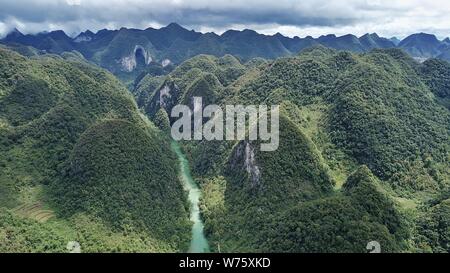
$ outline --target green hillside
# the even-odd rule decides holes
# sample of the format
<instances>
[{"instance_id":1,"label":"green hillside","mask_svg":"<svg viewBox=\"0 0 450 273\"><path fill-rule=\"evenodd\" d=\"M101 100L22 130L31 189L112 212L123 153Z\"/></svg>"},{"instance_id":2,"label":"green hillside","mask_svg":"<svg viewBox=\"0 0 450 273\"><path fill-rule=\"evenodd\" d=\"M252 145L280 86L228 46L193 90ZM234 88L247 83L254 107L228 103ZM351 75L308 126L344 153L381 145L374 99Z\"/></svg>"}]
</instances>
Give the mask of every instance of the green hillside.
<instances>
[{"instance_id":1,"label":"green hillside","mask_svg":"<svg viewBox=\"0 0 450 273\"><path fill-rule=\"evenodd\" d=\"M87 211L105 220L109 226L120 229L135 228L145 228L157 238L166 239L168 234L178 241L188 239L188 230L189 224L185 216L186 212L183 201L184 192L178 181L178 170L175 156L167 151L167 143L162 141L155 132L143 130L132 123L122 120L105 120L88 128L80 137L71 153L64 176L56 182L51 193L54 197L54 201L61 209L62 215L71 215L80 211Z\"/></svg>"},{"instance_id":2,"label":"green hillside","mask_svg":"<svg viewBox=\"0 0 450 273\"><path fill-rule=\"evenodd\" d=\"M244 63L229 54L222 57L198 55L174 67L151 66L136 70L137 79L131 85L131 93L111 74L90 64L76 51L55 55L29 52L30 48L21 48L30 58L0 48L0 217L0 252L65 252L68 241L79 241L85 252L171 252L186 251L189 245L191 225L188 216L189 205L180 180L177 158L169 146L170 112L177 103L192 106L193 96L202 96L204 104L280 105L280 147L274 152L260 152L261 141L186 141L180 143L202 193L200 209L211 251L232 252L367 252L367 243L377 241L383 252L449 252L449 213L448 204L450 184L448 81L450 67L447 62L431 59L421 64L399 49L378 49L358 54L317 46L303 50L297 55L274 60L252 59ZM176 39L179 29L174 24L166 29L167 37L144 48L150 51L194 41L195 32L186 32L185 42ZM110 51L121 50L120 42L134 30L123 29L121 35L111 35L108 31L95 43L111 45ZM244 35L255 43L265 38L249 31L222 35L231 42L235 35ZM108 52L96 51L92 57L109 61ZM289 41L279 38L270 48L277 48L282 43L291 48ZM365 41L368 45L384 42L373 35ZM157 32L149 31L140 43L154 39ZM322 37L322 43L337 41L331 37ZM348 39L358 46L353 36L340 39Z\"/></svg>"},{"instance_id":3,"label":"green hillside","mask_svg":"<svg viewBox=\"0 0 450 273\"><path fill-rule=\"evenodd\" d=\"M205 195L205 221L207 229L214 247L220 246L223 251L275 251L273 247L261 245L261 240L266 237L270 222L275 220L279 226L292 220L288 218L276 219L277 215L298 203L323 197L331 194L334 182L329 176L314 146L307 137L303 135L293 123L285 117L280 116L280 146L275 152L259 152L259 143L244 141L237 143L231 152L225 167L225 180L226 186L223 190L222 197L223 207L219 208L215 207L209 208L209 199L214 197L214 193L209 196ZM207 185L214 182L206 181Z\"/></svg>"},{"instance_id":4,"label":"green hillside","mask_svg":"<svg viewBox=\"0 0 450 273\"><path fill-rule=\"evenodd\" d=\"M439 101L449 109L450 109L450 63L443 61L435 59L431 59L426 61L425 61L419 70L420 75L424 78L425 82L434 94Z\"/></svg>"},{"instance_id":5,"label":"green hillside","mask_svg":"<svg viewBox=\"0 0 450 273\"><path fill-rule=\"evenodd\" d=\"M317 200L306 202L290 208L284 213L274 219L265 235L266 240L261 240L261 244L272 251L278 252L348 252L357 253L366 252L367 243L375 240L380 243L383 252L399 252L405 245L405 239L409 236L406 224L396 209L392 200L377 189L377 182L366 166L357 169L348 179L344 187L343 193Z\"/></svg>"},{"instance_id":6,"label":"green hillside","mask_svg":"<svg viewBox=\"0 0 450 273\"><path fill-rule=\"evenodd\" d=\"M7 50L0 49L0 150L2 155L0 159L0 219L0 252L65 252L68 241L78 241L86 252L123 251L177 252L185 250L189 241L189 225L185 194L177 175L175 155L171 152L169 143L154 126L138 111L135 103L126 89L109 73L68 55L66 61L62 57L49 55L29 59Z\"/></svg>"},{"instance_id":7,"label":"green hillside","mask_svg":"<svg viewBox=\"0 0 450 273\"><path fill-rule=\"evenodd\" d=\"M173 106L177 104L191 104L190 99L194 96L202 96L205 100L204 104L210 104L220 100L223 95L223 90L232 83L245 72L245 66L240 63L236 58L230 55L226 55L220 58L206 55L200 55L188 60L177 67L165 78L161 76L153 77L149 74L145 75L141 80L137 82L136 88L132 91L136 98L140 108L144 109L145 113L152 117L156 114L161 107L165 109L169 115Z\"/></svg>"},{"instance_id":8,"label":"green hillside","mask_svg":"<svg viewBox=\"0 0 450 273\"><path fill-rule=\"evenodd\" d=\"M162 107L169 113L174 103L186 102L196 94L202 94L219 105L234 104L281 104L281 146L276 152L268 153L258 152L258 143L215 141L185 142L184 147L192 164L193 171L203 190L202 210L207 235L214 250L246 252L257 251L302 252L366 252L366 244L374 239L381 243L383 251L398 252L446 251L446 217L445 205L432 205L432 200L439 200L440 193L447 191L450 185L449 162L449 134L450 114L445 104L447 63L435 59L420 64L399 49L376 50L361 54L338 51L319 46L302 51L298 56L278 59L270 62L255 60L244 64L232 61L225 70L218 58L202 55L185 61L165 78L165 83L170 82L171 103L160 103L160 91L166 89L164 83L150 91L156 99L154 104L141 105L151 116ZM428 211L436 226L425 228L423 220ZM204 80L206 76L218 79L219 84ZM252 157L252 166L243 166Z\"/></svg>"}]
</instances>

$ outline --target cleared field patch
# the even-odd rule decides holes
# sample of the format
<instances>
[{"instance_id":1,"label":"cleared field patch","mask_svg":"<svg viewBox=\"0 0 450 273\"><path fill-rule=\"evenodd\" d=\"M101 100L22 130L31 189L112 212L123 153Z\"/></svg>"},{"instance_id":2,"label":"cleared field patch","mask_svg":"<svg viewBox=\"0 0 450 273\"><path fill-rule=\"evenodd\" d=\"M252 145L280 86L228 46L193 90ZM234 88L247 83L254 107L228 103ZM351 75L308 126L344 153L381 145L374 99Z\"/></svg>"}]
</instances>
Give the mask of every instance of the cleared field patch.
<instances>
[{"instance_id":1,"label":"cleared field patch","mask_svg":"<svg viewBox=\"0 0 450 273\"><path fill-rule=\"evenodd\" d=\"M36 202L38 203L28 204L24 204L13 209L13 213L14 212L23 217L29 218L41 222L45 222L51 218L55 216L53 211L44 209L42 203L40 202Z\"/></svg>"}]
</instances>

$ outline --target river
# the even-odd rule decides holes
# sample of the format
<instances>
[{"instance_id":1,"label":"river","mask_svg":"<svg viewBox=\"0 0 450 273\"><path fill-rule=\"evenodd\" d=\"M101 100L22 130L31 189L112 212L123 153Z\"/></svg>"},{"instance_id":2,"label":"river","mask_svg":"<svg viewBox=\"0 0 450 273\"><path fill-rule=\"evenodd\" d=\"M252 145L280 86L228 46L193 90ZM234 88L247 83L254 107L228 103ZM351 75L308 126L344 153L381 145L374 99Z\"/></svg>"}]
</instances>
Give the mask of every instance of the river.
<instances>
[{"instance_id":1,"label":"river","mask_svg":"<svg viewBox=\"0 0 450 273\"><path fill-rule=\"evenodd\" d=\"M189 193L188 198L191 205L190 214L190 219L193 223L192 230L192 235L190 246L188 252L191 253L206 253L210 251L209 247L208 242L204 234L204 225L200 215L199 200L201 196L201 192L197 184L194 180L191 174L189 163L185 155L184 155L178 142L172 141L171 145L178 158L180 164L182 180L184 187Z\"/></svg>"}]
</instances>

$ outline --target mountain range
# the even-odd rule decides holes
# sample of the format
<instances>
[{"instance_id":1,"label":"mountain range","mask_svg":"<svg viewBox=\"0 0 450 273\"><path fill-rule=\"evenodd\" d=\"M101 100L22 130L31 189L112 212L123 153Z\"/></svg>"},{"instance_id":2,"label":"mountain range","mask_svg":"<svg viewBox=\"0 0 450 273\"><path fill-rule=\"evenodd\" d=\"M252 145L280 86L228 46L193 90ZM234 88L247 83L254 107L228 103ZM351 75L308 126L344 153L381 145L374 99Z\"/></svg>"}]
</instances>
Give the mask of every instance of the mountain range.
<instances>
[{"instance_id":1,"label":"mountain range","mask_svg":"<svg viewBox=\"0 0 450 273\"><path fill-rule=\"evenodd\" d=\"M428 34L415 34L401 41L382 38L375 34L360 37L327 35L317 38L289 38L281 35L265 36L250 30L203 34L172 24L162 29L102 31L95 33L87 31L72 39L61 31L29 35L13 32L4 39L0 52L0 252L67 252L67 242L77 241L85 252L186 252L195 239L191 211L199 213L204 224L202 231L212 252L367 252L367 242L379 241L383 252L450 252L450 130L450 62L432 57L443 51L449 40L440 41ZM262 140L173 141L170 136L171 110L177 103L192 106L194 97L204 97L204 105L280 105L280 142L277 151L263 152L258 149ZM192 177L201 193L195 207L189 195L184 191L186 174ZM123 83L134 82L127 88Z\"/></svg>"},{"instance_id":2,"label":"mountain range","mask_svg":"<svg viewBox=\"0 0 450 273\"><path fill-rule=\"evenodd\" d=\"M258 57L269 59L293 55L306 48L316 45L321 45L335 49L344 50L360 53L382 48L401 48L415 58L421 61L430 58L438 58L450 61L450 38L440 41L434 35L423 33L413 34L400 41L396 38L383 38L374 33L359 37L350 34L342 36L337 36L332 34L315 38L309 36L304 38L296 37L290 38L278 33L274 35L264 35L248 29L240 31L234 30L229 30L220 35L213 33L202 33L186 29L176 23L172 23L159 29L149 28L144 30L123 28L116 30L103 29L95 33L89 30L81 33L75 37L70 37L61 30L34 34L23 34L16 29L3 38L0 43L15 47L30 46L42 52L59 54L66 51L78 51L88 60L105 68L122 78L126 78L128 74L139 74L145 66L157 64L164 67L173 64L179 64L185 60L199 54L207 54L220 57L226 54L230 54L239 58L244 61Z\"/></svg>"},{"instance_id":3,"label":"mountain range","mask_svg":"<svg viewBox=\"0 0 450 273\"><path fill-rule=\"evenodd\" d=\"M368 53L354 53L317 46L303 50L297 55L272 60L256 60L244 63L229 54L219 58L201 54L185 61L166 76L145 75L137 84L134 93L139 107L161 128L167 128L161 121L169 122L168 115L176 104L193 105L193 96L202 97L207 104L228 105L249 105L260 104L280 106L280 147L274 152L259 152L260 141L183 141L182 145L187 154L192 167L192 174L199 183L203 193L201 209L205 224L205 232L213 251L236 252L360 252L373 237L382 245L385 252L418 251L448 252L449 211L448 188L450 182L448 168L449 80L450 63L435 58L419 63L400 49L375 49Z\"/></svg>"}]
</instances>

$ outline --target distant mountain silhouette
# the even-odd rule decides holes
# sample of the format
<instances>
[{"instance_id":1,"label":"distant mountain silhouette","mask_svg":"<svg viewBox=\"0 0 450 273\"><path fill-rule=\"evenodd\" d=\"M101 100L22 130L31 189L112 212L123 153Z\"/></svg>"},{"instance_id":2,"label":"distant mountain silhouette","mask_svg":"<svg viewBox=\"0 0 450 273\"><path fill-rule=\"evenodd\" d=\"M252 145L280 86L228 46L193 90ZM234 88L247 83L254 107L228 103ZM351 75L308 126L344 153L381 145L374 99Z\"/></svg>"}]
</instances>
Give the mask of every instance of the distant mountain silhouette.
<instances>
[{"instance_id":1,"label":"distant mountain silhouette","mask_svg":"<svg viewBox=\"0 0 450 273\"><path fill-rule=\"evenodd\" d=\"M140 64L137 60L137 55L142 54L146 63L156 62L160 64L179 63L193 56L200 54L208 54L218 56L231 54L244 60L259 57L271 59L296 54L303 49L316 45L321 45L340 50L347 50L360 53L380 48L401 48L417 59L422 60L433 57L450 60L450 39L439 41L434 35L422 33L414 34L401 41L394 37L389 39L378 36L376 33L366 34L360 37L351 34L340 36L332 34L315 38L310 36L303 38L296 37L290 38L278 33L274 35L264 35L248 29L240 31L234 30L229 30L220 35L213 33L202 33L186 29L176 23L172 23L159 29L149 28L144 30L123 28L119 30L108 30L104 29L94 33L88 30L73 38L69 37L62 31L43 32L35 35L25 35L16 29L7 35L0 43L8 45L19 44L33 47L46 52L59 54L66 51L79 51L85 58L106 68L114 73L131 72L136 70Z\"/></svg>"},{"instance_id":2,"label":"distant mountain silhouette","mask_svg":"<svg viewBox=\"0 0 450 273\"><path fill-rule=\"evenodd\" d=\"M393 38L388 39L396 45L396 46L402 41L396 37L391 37Z\"/></svg>"},{"instance_id":3,"label":"distant mountain silhouette","mask_svg":"<svg viewBox=\"0 0 450 273\"><path fill-rule=\"evenodd\" d=\"M442 42L437 39L435 35L428 34L424 33L420 33L418 34L414 34L407 37L399 43L399 47L403 49L411 55L415 57L429 58L439 56L448 46L443 40Z\"/></svg>"}]
</instances>

